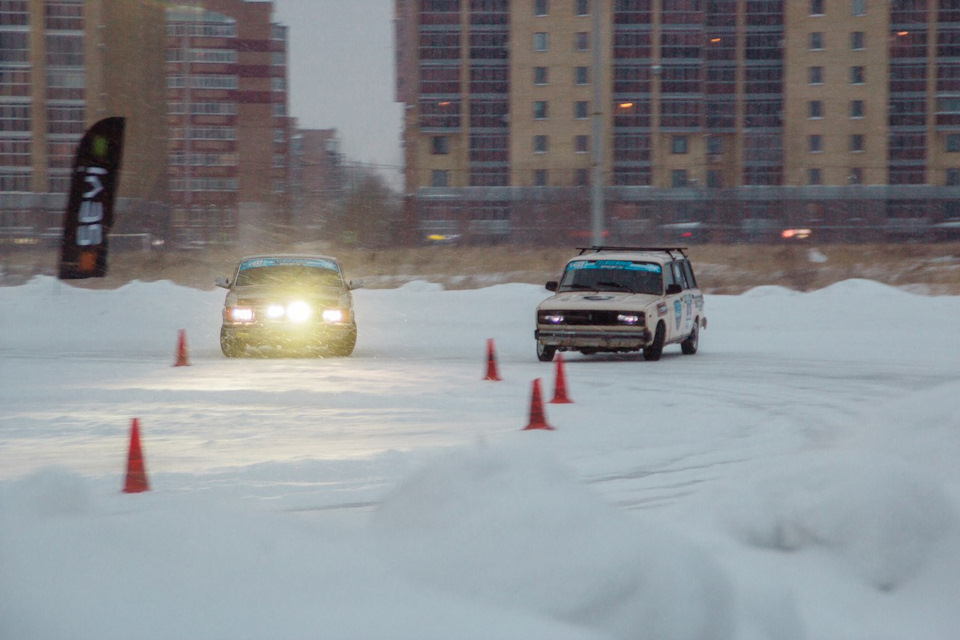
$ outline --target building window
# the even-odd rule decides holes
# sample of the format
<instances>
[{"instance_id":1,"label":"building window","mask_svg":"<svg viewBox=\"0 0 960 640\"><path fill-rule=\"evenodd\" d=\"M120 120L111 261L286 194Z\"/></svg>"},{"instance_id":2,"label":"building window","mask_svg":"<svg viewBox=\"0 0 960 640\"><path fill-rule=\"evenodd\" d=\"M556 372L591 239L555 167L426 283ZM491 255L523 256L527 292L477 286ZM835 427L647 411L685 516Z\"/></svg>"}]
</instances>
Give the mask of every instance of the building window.
<instances>
[{"instance_id":1,"label":"building window","mask_svg":"<svg viewBox=\"0 0 960 640\"><path fill-rule=\"evenodd\" d=\"M575 15L580 16L585 16L589 14L588 0L575 0Z\"/></svg>"},{"instance_id":2,"label":"building window","mask_svg":"<svg viewBox=\"0 0 960 640\"><path fill-rule=\"evenodd\" d=\"M431 177L431 187L449 187L449 171L445 170L433 170Z\"/></svg>"},{"instance_id":3,"label":"building window","mask_svg":"<svg viewBox=\"0 0 960 640\"><path fill-rule=\"evenodd\" d=\"M688 151L688 138L684 135L676 135L672 136L671 149L672 154L686 154Z\"/></svg>"},{"instance_id":4,"label":"building window","mask_svg":"<svg viewBox=\"0 0 960 640\"><path fill-rule=\"evenodd\" d=\"M851 84L865 84L865 68L862 66L854 66L850 68L850 80Z\"/></svg>"},{"instance_id":5,"label":"building window","mask_svg":"<svg viewBox=\"0 0 960 640\"><path fill-rule=\"evenodd\" d=\"M856 16L861 16L865 15L865 0L851 0L851 15Z\"/></svg>"},{"instance_id":6,"label":"building window","mask_svg":"<svg viewBox=\"0 0 960 640\"><path fill-rule=\"evenodd\" d=\"M723 153L723 139L718 136L707 136L706 141L707 153L711 155L719 155Z\"/></svg>"},{"instance_id":7,"label":"building window","mask_svg":"<svg viewBox=\"0 0 960 640\"><path fill-rule=\"evenodd\" d=\"M855 185L859 185L863 184L863 169L858 167L854 168L851 168L848 176L848 180L849 184Z\"/></svg>"},{"instance_id":8,"label":"building window","mask_svg":"<svg viewBox=\"0 0 960 640\"><path fill-rule=\"evenodd\" d=\"M585 153L589 151L589 139L587 135L577 135L574 139L574 147L576 153Z\"/></svg>"},{"instance_id":9,"label":"building window","mask_svg":"<svg viewBox=\"0 0 960 640\"><path fill-rule=\"evenodd\" d=\"M707 170L707 188L722 188L723 185L722 180L722 174L720 170L712 170Z\"/></svg>"},{"instance_id":10,"label":"building window","mask_svg":"<svg viewBox=\"0 0 960 640\"><path fill-rule=\"evenodd\" d=\"M820 50L824 49L824 36L823 32L813 32L809 34L810 38L810 50Z\"/></svg>"},{"instance_id":11,"label":"building window","mask_svg":"<svg viewBox=\"0 0 960 640\"><path fill-rule=\"evenodd\" d=\"M547 106L548 105L547 101L535 101L533 104L533 119L546 119L548 111Z\"/></svg>"},{"instance_id":12,"label":"building window","mask_svg":"<svg viewBox=\"0 0 960 640\"><path fill-rule=\"evenodd\" d=\"M578 32L575 34L574 49L578 51L583 51L589 49L589 41L588 32Z\"/></svg>"},{"instance_id":13,"label":"building window","mask_svg":"<svg viewBox=\"0 0 960 640\"><path fill-rule=\"evenodd\" d=\"M588 101L576 101L574 104L574 119L586 119L588 116Z\"/></svg>"},{"instance_id":14,"label":"building window","mask_svg":"<svg viewBox=\"0 0 960 640\"><path fill-rule=\"evenodd\" d=\"M541 187L546 186L548 177L547 170L543 169L534 170L533 179L534 177L534 186Z\"/></svg>"},{"instance_id":15,"label":"building window","mask_svg":"<svg viewBox=\"0 0 960 640\"><path fill-rule=\"evenodd\" d=\"M818 100L812 100L808 102L808 117L812 119L819 119L823 117L823 105L822 101Z\"/></svg>"},{"instance_id":16,"label":"building window","mask_svg":"<svg viewBox=\"0 0 960 640\"><path fill-rule=\"evenodd\" d=\"M446 136L434 136L432 139L432 153L436 155L444 155L449 153L449 138Z\"/></svg>"},{"instance_id":17,"label":"building window","mask_svg":"<svg viewBox=\"0 0 960 640\"><path fill-rule=\"evenodd\" d=\"M851 32L850 36L851 50L861 50L865 49L865 33L860 31Z\"/></svg>"},{"instance_id":18,"label":"building window","mask_svg":"<svg viewBox=\"0 0 960 640\"><path fill-rule=\"evenodd\" d=\"M818 168L812 168L808 169L807 176L807 185L820 185L822 182L821 170Z\"/></svg>"},{"instance_id":19,"label":"building window","mask_svg":"<svg viewBox=\"0 0 960 640\"><path fill-rule=\"evenodd\" d=\"M810 15L824 15L824 4L823 0L810 0Z\"/></svg>"},{"instance_id":20,"label":"building window","mask_svg":"<svg viewBox=\"0 0 960 640\"><path fill-rule=\"evenodd\" d=\"M945 172L945 186L960 186L960 169L954 168L948 168Z\"/></svg>"},{"instance_id":21,"label":"building window","mask_svg":"<svg viewBox=\"0 0 960 640\"><path fill-rule=\"evenodd\" d=\"M860 118L864 117L865 109L863 100L851 100L850 103L850 118Z\"/></svg>"},{"instance_id":22,"label":"building window","mask_svg":"<svg viewBox=\"0 0 960 640\"><path fill-rule=\"evenodd\" d=\"M548 13L548 0L535 0L534 5L534 15L539 16L546 16Z\"/></svg>"},{"instance_id":23,"label":"building window","mask_svg":"<svg viewBox=\"0 0 960 640\"><path fill-rule=\"evenodd\" d=\"M535 51L548 51L548 34L545 32L537 32L533 34L533 47Z\"/></svg>"},{"instance_id":24,"label":"building window","mask_svg":"<svg viewBox=\"0 0 960 640\"><path fill-rule=\"evenodd\" d=\"M809 69L809 83L812 85L818 85L823 83L823 66L810 66Z\"/></svg>"},{"instance_id":25,"label":"building window","mask_svg":"<svg viewBox=\"0 0 960 640\"><path fill-rule=\"evenodd\" d=\"M589 80L589 75L587 66L579 66L575 68L574 75L574 80L575 84L580 85L584 85L588 84Z\"/></svg>"},{"instance_id":26,"label":"building window","mask_svg":"<svg viewBox=\"0 0 960 640\"><path fill-rule=\"evenodd\" d=\"M535 135L533 138L533 153L546 153L548 150L548 137L545 135Z\"/></svg>"},{"instance_id":27,"label":"building window","mask_svg":"<svg viewBox=\"0 0 960 640\"><path fill-rule=\"evenodd\" d=\"M589 174L587 169L579 168L575 169L574 180L576 186L589 186Z\"/></svg>"},{"instance_id":28,"label":"building window","mask_svg":"<svg viewBox=\"0 0 960 640\"><path fill-rule=\"evenodd\" d=\"M688 186L688 173L686 169L671 170L671 188L678 188Z\"/></svg>"},{"instance_id":29,"label":"building window","mask_svg":"<svg viewBox=\"0 0 960 640\"><path fill-rule=\"evenodd\" d=\"M548 68L544 66L538 66L534 68L534 85L546 85L548 82Z\"/></svg>"},{"instance_id":30,"label":"building window","mask_svg":"<svg viewBox=\"0 0 960 640\"><path fill-rule=\"evenodd\" d=\"M945 139L945 152L960 152L960 134L948 134Z\"/></svg>"},{"instance_id":31,"label":"building window","mask_svg":"<svg viewBox=\"0 0 960 640\"><path fill-rule=\"evenodd\" d=\"M818 153L822 151L822 136L818 134L808 135L808 151L811 153Z\"/></svg>"},{"instance_id":32,"label":"building window","mask_svg":"<svg viewBox=\"0 0 960 640\"><path fill-rule=\"evenodd\" d=\"M849 143L850 151L855 152L860 152L864 151L864 136L861 134L851 134Z\"/></svg>"}]
</instances>

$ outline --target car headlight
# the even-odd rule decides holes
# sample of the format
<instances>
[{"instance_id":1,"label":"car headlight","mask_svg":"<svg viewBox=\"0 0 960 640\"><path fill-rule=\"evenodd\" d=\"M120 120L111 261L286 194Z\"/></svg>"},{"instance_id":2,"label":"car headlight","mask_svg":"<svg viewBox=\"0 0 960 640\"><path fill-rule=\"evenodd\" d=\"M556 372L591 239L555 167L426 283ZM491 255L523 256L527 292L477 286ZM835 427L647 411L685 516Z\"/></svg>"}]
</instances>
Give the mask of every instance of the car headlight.
<instances>
[{"instance_id":1,"label":"car headlight","mask_svg":"<svg viewBox=\"0 0 960 640\"><path fill-rule=\"evenodd\" d=\"M234 322L252 322L254 318L254 313L252 308L246 307L231 307L226 310L225 316L228 320Z\"/></svg>"},{"instance_id":2,"label":"car headlight","mask_svg":"<svg viewBox=\"0 0 960 640\"><path fill-rule=\"evenodd\" d=\"M565 317L562 313L554 312L541 312L539 315L539 319L541 323L548 324L559 324L564 323Z\"/></svg>"},{"instance_id":3,"label":"car headlight","mask_svg":"<svg viewBox=\"0 0 960 640\"><path fill-rule=\"evenodd\" d=\"M322 317L325 322L333 323L337 323L342 322L344 318L344 314L343 310L339 309L325 309L322 313Z\"/></svg>"},{"instance_id":4,"label":"car headlight","mask_svg":"<svg viewBox=\"0 0 960 640\"><path fill-rule=\"evenodd\" d=\"M634 325L642 323L643 319L642 315L639 314L621 313L617 315L617 321L621 324Z\"/></svg>"},{"instance_id":5,"label":"car headlight","mask_svg":"<svg viewBox=\"0 0 960 640\"><path fill-rule=\"evenodd\" d=\"M287 317L290 321L295 323L304 322L310 317L311 313L310 307L306 302L300 301L296 301L289 304L286 310Z\"/></svg>"},{"instance_id":6,"label":"car headlight","mask_svg":"<svg viewBox=\"0 0 960 640\"><path fill-rule=\"evenodd\" d=\"M286 313L286 309L280 305L273 304L267 306L266 311L266 316L270 319L278 319L283 317Z\"/></svg>"}]
</instances>

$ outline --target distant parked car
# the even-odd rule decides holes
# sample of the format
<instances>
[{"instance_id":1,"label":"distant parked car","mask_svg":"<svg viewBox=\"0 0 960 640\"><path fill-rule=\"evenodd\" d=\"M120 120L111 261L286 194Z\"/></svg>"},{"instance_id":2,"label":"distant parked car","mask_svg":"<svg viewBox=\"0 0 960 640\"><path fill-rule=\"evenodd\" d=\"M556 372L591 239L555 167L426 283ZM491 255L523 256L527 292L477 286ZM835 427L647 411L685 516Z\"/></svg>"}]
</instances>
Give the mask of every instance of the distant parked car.
<instances>
[{"instance_id":1,"label":"distant parked car","mask_svg":"<svg viewBox=\"0 0 960 640\"><path fill-rule=\"evenodd\" d=\"M345 281L340 262L334 257L315 255L262 255L243 258L237 265L232 279L217 278L216 284L228 290L224 304L220 341L223 354L228 357L242 357L248 348L269 347L281 353L348 356L353 352L357 337L357 328L351 291L363 283Z\"/></svg>"},{"instance_id":2,"label":"distant parked car","mask_svg":"<svg viewBox=\"0 0 960 640\"><path fill-rule=\"evenodd\" d=\"M695 354L698 350L700 329L707 326L703 296L697 285L692 266L682 248L614 247L597 246L581 249L580 254L568 261L560 280L547 282L545 288L556 293L537 307L535 336L539 361L551 361L557 351L578 351L582 353L642 351L646 360L659 360L665 345L679 343L683 354Z\"/></svg>"}]
</instances>

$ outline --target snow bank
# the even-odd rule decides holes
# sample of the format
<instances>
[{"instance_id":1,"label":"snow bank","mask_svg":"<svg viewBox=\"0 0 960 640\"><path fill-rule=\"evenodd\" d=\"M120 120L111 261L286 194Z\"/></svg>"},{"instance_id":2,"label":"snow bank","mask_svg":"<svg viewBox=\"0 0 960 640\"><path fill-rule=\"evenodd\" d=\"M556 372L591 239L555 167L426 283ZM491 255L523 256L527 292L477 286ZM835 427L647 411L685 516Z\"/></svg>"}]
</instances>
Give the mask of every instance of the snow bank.
<instances>
[{"instance_id":1,"label":"snow bank","mask_svg":"<svg viewBox=\"0 0 960 640\"><path fill-rule=\"evenodd\" d=\"M622 639L646 637L662 640L723 640L734 637L733 608L728 579L709 556L678 534L646 522L639 525L606 505L543 451L514 442L509 449L484 446L451 452L403 482L379 509L374 523L380 534L384 562L418 581L443 592L459 593L503 606L528 608L567 622L598 629Z\"/></svg>"}]
</instances>

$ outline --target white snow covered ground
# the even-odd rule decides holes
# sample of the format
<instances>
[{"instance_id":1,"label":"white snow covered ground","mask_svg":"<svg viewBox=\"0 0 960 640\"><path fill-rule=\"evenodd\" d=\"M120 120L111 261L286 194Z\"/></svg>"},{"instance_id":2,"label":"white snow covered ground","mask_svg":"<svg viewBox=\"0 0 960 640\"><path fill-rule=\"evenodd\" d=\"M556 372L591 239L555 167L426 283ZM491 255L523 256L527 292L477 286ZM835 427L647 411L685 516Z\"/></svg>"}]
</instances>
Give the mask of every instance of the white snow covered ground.
<instances>
[{"instance_id":1,"label":"white snow covered ground","mask_svg":"<svg viewBox=\"0 0 960 640\"><path fill-rule=\"evenodd\" d=\"M658 363L631 356L565 354L563 371L571 404L551 404L557 365L536 361L533 334L534 306L549 293L529 284L450 292L425 282L355 293L360 334L356 353L348 359L223 359L217 341L222 293L140 281L113 291L93 291L39 276L23 286L0 288L0 638L5 640L218 639L359 639L952 640L960 635L960 297L920 297L868 281L848 281L807 294L766 286L739 296L706 296L709 323L696 356L669 346ZM138 420L150 492L122 494L132 419ZM556 430L526 430L533 379L541 379L547 420ZM494 340L500 382L484 381L487 338ZM190 366L173 367L179 330L185 330Z\"/></svg>"}]
</instances>

